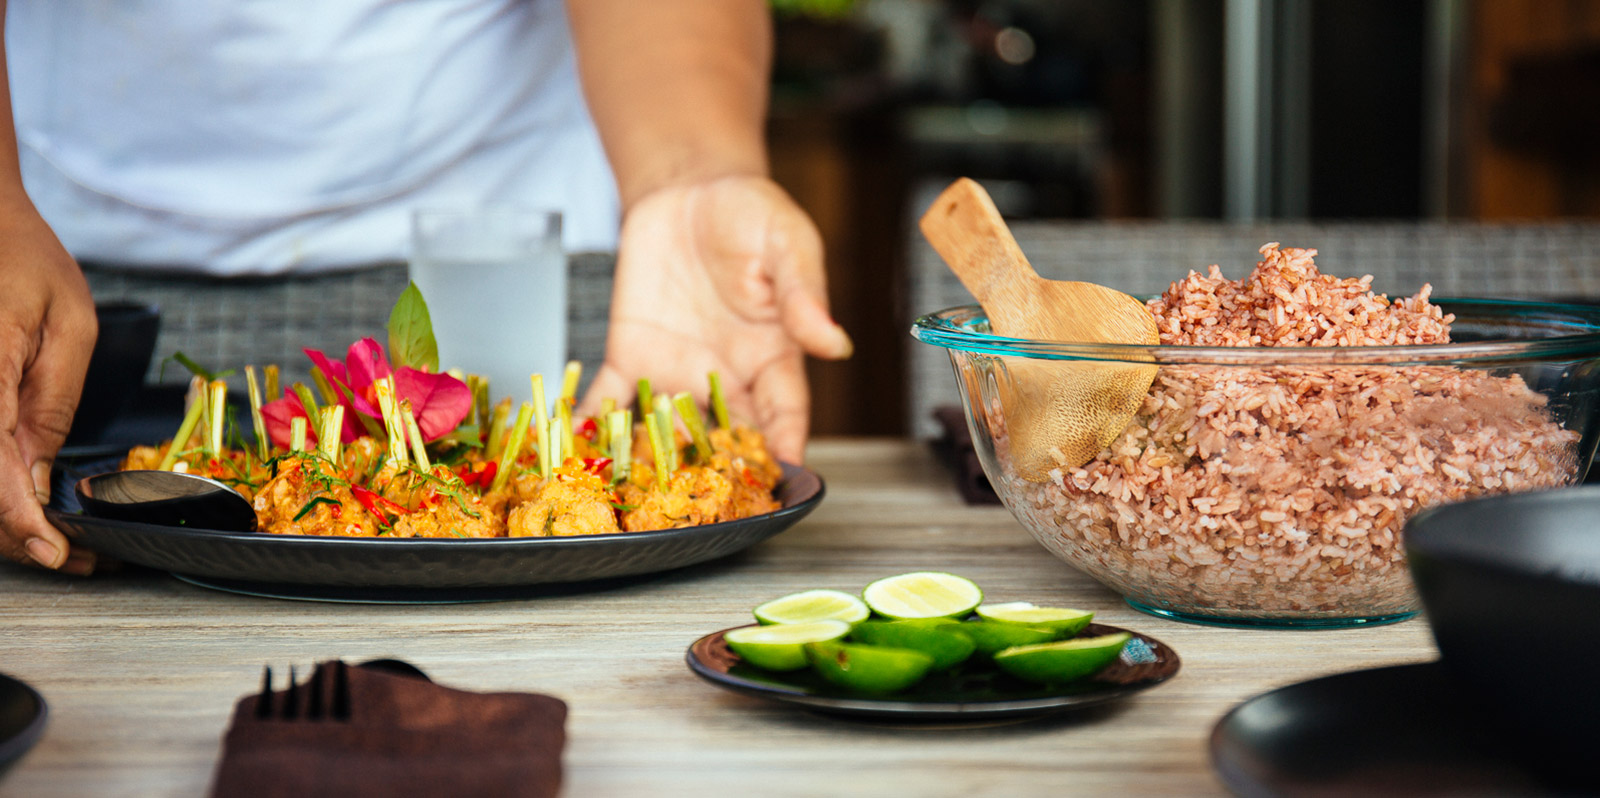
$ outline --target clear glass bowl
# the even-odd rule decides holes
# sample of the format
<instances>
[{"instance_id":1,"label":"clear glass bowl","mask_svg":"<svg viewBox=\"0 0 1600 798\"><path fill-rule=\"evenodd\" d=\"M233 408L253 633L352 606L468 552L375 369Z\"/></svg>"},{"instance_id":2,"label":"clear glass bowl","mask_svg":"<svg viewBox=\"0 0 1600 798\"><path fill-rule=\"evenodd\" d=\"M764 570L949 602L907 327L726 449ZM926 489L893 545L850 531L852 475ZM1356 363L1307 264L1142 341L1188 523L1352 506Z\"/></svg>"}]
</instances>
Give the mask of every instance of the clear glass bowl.
<instances>
[{"instance_id":1,"label":"clear glass bowl","mask_svg":"<svg viewBox=\"0 0 1600 798\"><path fill-rule=\"evenodd\" d=\"M1207 347L1107 345L1011 339L993 335L981 307L963 306L920 317L911 330L916 339L948 350L979 460L1005 505L1047 550L1111 588L1140 610L1180 620L1247 626L1333 627L1403 620L1419 611L1400 540L1404 521L1427 507L1479 496L1557 487L1582 482L1600 435L1600 308L1514 301L1435 299L1454 316L1451 344L1377 347ZM1136 417L1103 452L1081 467L1052 469L1037 482L1019 475L1007 430L1016 370L1069 370L1084 362L1157 364L1155 381Z\"/></svg>"}]
</instances>

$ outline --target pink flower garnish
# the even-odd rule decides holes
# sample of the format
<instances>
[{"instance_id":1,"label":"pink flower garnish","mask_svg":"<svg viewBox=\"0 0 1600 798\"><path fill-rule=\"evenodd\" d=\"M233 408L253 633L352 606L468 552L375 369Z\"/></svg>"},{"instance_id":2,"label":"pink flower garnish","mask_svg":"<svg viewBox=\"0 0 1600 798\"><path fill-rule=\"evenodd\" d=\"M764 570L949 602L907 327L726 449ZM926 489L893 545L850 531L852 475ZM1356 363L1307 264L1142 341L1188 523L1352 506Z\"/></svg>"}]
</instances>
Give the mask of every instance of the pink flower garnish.
<instances>
[{"instance_id":1,"label":"pink flower garnish","mask_svg":"<svg viewBox=\"0 0 1600 798\"><path fill-rule=\"evenodd\" d=\"M393 375L397 400L409 400L423 439L432 441L452 431L466 418L473 405L471 392L463 382L447 374L435 374L408 367L392 369L381 345L372 338L364 338L350 346L345 362L333 361L317 350L304 350L332 386L346 412L342 439L347 443L367 433L355 413L382 421L373 386L377 380ZM290 425L294 417L308 415L292 392L286 390L284 398L265 404L262 409L263 419L274 444L286 448L290 441Z\"/></svg>"}]
</instances>

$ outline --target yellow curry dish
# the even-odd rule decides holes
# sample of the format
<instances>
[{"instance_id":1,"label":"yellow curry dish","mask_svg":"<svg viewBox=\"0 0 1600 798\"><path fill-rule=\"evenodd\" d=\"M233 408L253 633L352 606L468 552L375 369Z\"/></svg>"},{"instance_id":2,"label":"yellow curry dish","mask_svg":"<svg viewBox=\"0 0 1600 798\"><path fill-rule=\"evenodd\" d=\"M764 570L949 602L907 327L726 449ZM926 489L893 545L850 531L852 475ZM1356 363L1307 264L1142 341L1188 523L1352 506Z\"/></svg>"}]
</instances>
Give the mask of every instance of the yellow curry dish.
<instances>
[{"instance_id":1,"label":"yellow curry dish","mask_svg":"<svg viewBox=\"0 0 1600 798\"><path fill-rule=\"evenodd\" d=\"M314 388L298 383L282 390L280 398L263 404L260 397L280 394L276 368L245 368L253 441L227 413L227 385L180 355L175 357L196 372L184 421L171 441L129 450L121 468L175 470L207 476L232 487L253 503L259 532L290 535L410 538L560 537L664 530L742 519L781 508L773 493L783 473L758 430L730 420L717 374L709 375L709 420L689 394L658 395L641 379L636 404L625 408L608 399L594 416L573 416L580 368L570 362L558 394L547 404L541 376L531 377L533 400L513 410L510 398L491 404L487 381L474 376L438 372L423 305L423 335L396 335L396 322L409 299L421 304L409 287L390 322L390 353L370 337L352 345L343 363L310 349Z\"/></svg>"}]
</instances>

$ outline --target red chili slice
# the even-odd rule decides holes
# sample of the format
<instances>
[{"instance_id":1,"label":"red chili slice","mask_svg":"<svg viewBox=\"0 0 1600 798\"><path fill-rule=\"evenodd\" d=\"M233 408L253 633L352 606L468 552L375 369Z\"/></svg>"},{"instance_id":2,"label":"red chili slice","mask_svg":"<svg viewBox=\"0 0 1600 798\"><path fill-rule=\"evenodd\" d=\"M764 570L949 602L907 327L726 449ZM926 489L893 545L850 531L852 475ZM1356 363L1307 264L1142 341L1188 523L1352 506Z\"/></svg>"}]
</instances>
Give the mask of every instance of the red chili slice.
<instances>
[{"instance_id":1,"label":"red chili slice","mask_svg":"<svg viewBox=\"0 0 1600 798\"><path fill-rule=\"evenodd\" d=\"M604 457L598 457L594 458L584 458L582 462L585 470L592 474L599 475L604 469L612 464L612 458Z\"/></svg>"},{"instance_id":2,"label":"red chili slice","mask_svg":"<svg viewBox=\"0 0 1600 798\"><path fill-rule=\"evenodd\" d=\"M359 486L351 486L352 493L361 504L384 524L392 523L388 513L392 513L396 516L405 515L408 511L405 507L385 498L369 489Z\"/></svg>"},{"instance_id":3,"label":"red chili slice","mask_svg":"<svg viewBox=\"0 0 1600 798\"><path fill-rule=\"evenodd\" d=\"M596 422L593 418L586 418L580 425L575 435L591 441L598 436L598 426Z\"/></svg>"}]
</instances>

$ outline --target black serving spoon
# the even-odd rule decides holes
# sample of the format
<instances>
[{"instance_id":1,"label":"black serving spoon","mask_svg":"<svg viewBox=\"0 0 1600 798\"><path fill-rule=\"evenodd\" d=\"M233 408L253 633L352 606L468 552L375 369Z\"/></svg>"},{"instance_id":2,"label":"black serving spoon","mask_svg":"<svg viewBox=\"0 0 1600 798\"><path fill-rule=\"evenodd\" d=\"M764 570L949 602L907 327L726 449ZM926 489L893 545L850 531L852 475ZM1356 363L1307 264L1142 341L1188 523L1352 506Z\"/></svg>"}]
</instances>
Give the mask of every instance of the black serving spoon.
<instances>
[{"instance_id":1,"label":"black serving spoon","mask_svg":"<svg viewBox=\"0 0 1600 798\"><path fill-rule=\"evenodd\" d=\"M219 481L198 475L179 472L152 470L113 471L85 478L76 482L75 491L84 513L94 517L159 525L213 530L255 532L256 518L252 506L242 495Z\"/></svg>"}]
</instances>

